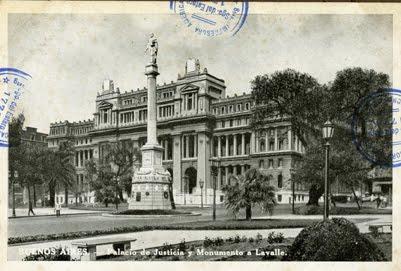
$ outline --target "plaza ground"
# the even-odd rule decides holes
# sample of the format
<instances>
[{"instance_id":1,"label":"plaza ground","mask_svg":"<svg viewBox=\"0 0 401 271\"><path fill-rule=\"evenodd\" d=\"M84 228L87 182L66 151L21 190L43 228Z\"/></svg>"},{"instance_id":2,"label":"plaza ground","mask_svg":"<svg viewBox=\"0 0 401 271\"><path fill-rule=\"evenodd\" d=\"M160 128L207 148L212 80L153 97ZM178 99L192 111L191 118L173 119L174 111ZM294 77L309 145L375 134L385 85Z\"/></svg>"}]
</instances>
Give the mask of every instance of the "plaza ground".
<instances>
[{"instance_id":1,"label":"plaza ground","mask_svg":"<svg viewBox=\"0 0 401 271\"><path fill-rule=\"evenodd\" d=\"M132 249L139 249L160 246L167 242L171 244L178 243L183 240L188 241L203 240L206 236L210 238L215 237L229 238L236 235L252 237L259 233L265 236L272 231L281 232L288 238L295 237L304 227L307 220L311 222L322 219L322 215L291 215L291 205L278 205L273 216L269 216L257 208L253 208L253 221L234 221L232 214L222 206L217 207L217 222L212 222L212 208L184 207L179 207L178 210L197 212L200 216L183 216L144 218L138 217L111 217L103 216L102 213L109 213L113 208L107 208L108 211L63 209L62 217L48 216L45 209L40 211L45 215L33 217L22 217L8 220L8 237L20 237L44 234L58 234L72 232L100 230L107 230L115 228L151 225L178 227L182 227L182 230L159 230L110 234L106 237L123 236L136 239L132 244ZM19 252L23 250L46 248L58 246L72 247L72 242L83 241L93 238L102 238L102 236L66 240L48 241L10 245L8 249L8 260L20 260L25 256ZM361 232L365 233L369 231L368 226L372 223L392 223L392 214L360 214L358 215L341 215L357 225ZM234 224L240 227L235 230L219 230L218 228ZM241 224L256 225L256 229L241 228ZM185 230L189 228L196 228L201 229L202 227L206 229L199 230ZM100 247L99 253L108 248ZM215 226L217 230L205 230ZM244 214L240 213L237 218L243 218ZM301 222L303 226L293 228ZM282 227L281 223L285 223L287 227ZM278 225L278 228L271 228ZM39 213L39 208L35 210Z\"/></svg>"}]
</instances>

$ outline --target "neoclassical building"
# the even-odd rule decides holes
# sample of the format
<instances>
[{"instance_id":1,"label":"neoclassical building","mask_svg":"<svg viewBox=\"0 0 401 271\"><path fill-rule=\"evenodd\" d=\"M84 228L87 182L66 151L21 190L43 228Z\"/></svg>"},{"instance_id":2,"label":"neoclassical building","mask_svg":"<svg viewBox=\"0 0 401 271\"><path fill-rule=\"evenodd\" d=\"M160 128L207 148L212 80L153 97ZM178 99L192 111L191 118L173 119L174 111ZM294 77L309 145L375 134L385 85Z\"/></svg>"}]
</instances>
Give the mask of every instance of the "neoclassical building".
<instances>
[{"instance_id":1,"label":"neoclassical building","mask_svg":"<svg viewBox=\"0 0 401 271\"><path fill-rule=\"evenodd\" d=\"M175 204L199 205L203 194L203 203L207 205L212 204L212 193L211 158L220 157L221 165L218 171L217 184L217 203L223 202L224 196L220 187L230 182L230 176L243 174L250 167L257 167L269 176L271 184L277 187L277 199L279 203L290 203L292 194L290 175L290 170L300 159L304 149L297 137L292 133L290 122L283 117L267 121L263 130L256 133L250 127L250 120L254 109L250 94L235 95L231 97L226 95L225 81L210 74L206 68L200 69L199 60L189 59L185 66L185 72L174 82L157 86L157 115L158 137L160 144L164 149L163 164L172 176ZM106 80L96 98L96 109L93 119L77 122L68 121L51 123L47 140L49 148L56 148L62 141L69 139L75 142L75 163L80 202L94 202L94 197L85 179L84 162L92 157L100 159L107 153L107 145L118 140L125 143L128 148L140 148L146 141L147 93L145 88L123 92L119 88L115 88L112 80ZM295 202L306 202L308 198L307 190L301 185L295 184ZM65 201L63 191L55 199L61 203ZM71 195L69 202L75 201L75 196Z\"/></svg>"}]
</instances>

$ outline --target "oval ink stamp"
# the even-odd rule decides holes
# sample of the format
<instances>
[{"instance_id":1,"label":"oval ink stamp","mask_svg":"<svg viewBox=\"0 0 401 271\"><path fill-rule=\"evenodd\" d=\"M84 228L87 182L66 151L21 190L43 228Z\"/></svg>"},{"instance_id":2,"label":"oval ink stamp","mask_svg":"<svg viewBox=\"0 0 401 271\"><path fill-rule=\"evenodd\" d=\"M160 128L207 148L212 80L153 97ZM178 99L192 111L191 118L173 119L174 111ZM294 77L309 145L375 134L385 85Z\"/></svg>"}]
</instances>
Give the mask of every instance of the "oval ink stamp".
<instances>
[{"instance_id":1,"label":"oval ink stamp","mask_svg":"<svg viewBox=\"0 0 401 271\"><path fill-rule=\"evenodd\" d=\"M15 112L16 107L21 96L25 88L27 83L31 77L29 74L17 69L13 68L0 68L0 134L0 147L8 147L8 131L7 129L9 121L11 120Z\"/></svg>"},{"instance_id":2,"label":"oval ink stamp","mask_svg":"<svg viewBox=\"0 0 401 271\"><path fill-rule=\"evenodd\" d=\"M368 95L361 99L354 112L351 125L353 142L360 153L369 161L375 165L385 167L397 167L401 165L401 119L399 114L401 106L401 90L388 88Z\"/></svg>"},{"instance_id":3,"label":"oval ink stamp","mask_svg":"<svg viewBox=\"0 0 401 271\"><path fill-rule=\"evenodd\" d=\"M212 37L224 35L235 35L243 26L246 20L248 14L249 4L247 0L245 1L235 1L231 2L219 1L170 1L170 9L174 12L178 14L185 25L201 36Z\"/></svg>"}]
</instances>

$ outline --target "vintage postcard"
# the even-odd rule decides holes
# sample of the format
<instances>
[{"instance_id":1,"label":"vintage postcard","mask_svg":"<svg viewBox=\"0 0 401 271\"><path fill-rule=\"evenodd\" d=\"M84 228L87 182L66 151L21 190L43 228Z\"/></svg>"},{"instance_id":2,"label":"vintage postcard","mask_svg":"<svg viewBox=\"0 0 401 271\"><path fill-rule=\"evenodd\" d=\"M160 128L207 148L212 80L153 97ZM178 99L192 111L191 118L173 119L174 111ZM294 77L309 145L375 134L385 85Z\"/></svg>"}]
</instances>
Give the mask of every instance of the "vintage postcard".
<instances>
[{"instance_id":1,"label":"vintage postcard","mask_svg":"<svg viewBox=\"0 0 401 271\"><path fill-rule=\"evenodd\" d=\"M0 9L0 139L2 187L0 191L1 211L1 265L6 269L70 270L91 264L99 270L125 268L111 262L129 262L132 269L213 268L242 269L245 261L250 269L268 268L293 270L309 268L374 270L400 270L400 200L399 167L401 163L401 58L401 4L377 4L269 3L210 1L120 2L51 2L1 1Z\"/></svg>"}]
</instances>

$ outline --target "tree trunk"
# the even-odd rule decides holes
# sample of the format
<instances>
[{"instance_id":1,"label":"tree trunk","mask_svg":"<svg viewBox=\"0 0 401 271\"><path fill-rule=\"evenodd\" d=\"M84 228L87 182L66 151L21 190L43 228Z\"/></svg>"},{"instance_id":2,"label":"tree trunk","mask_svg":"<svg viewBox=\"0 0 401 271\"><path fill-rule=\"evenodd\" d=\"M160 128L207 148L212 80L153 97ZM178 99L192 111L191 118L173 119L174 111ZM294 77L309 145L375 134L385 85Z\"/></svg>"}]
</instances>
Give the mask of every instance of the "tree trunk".
<instances>
[{"instance_id":1,"label":"tree trunk","mask_svg":"<svg viewBox=\"0 0 401 271\"><path fill-rule=\"evenodd\" d=\"M29 183L27 186L28 190L28 216L30 216L31 211L34 215L33 208L32 204L31 191Z\"/></svg>"},{"instance_id":2,"label":"tree trunk","mask_svg":"<svg viewBox=\"0 0 401 271\"><path fill-rule=\"evenodd\" d=\"M104 202L105 204L106 209L108 206L108 201L107 200Z\"/></svg>"},{"instance_id":3,"label":"tree trunk","mask_svg":"<svg viewBox=\"0 0 401 271\"><path fill-rule=\"evenodd\" d=\"M124 200L123 194L123 190L121 189L119 189L119 198L122 203Z\"/></svg>"},{"instance_id":4,"label":"tree trunk","mask_svg":"<svg viewBox=\"0 0 401 271\"><path fill-rule=\"evenodd\" d=\"M36 203L37 199L36 194L36 187L34 183L33 188L33 207L37 208L36 207Z\"/></svg>"},{"instance_id":5,"label":"tree trunk","mask_svg":"<svg viewBox=\"0 0 401 271\"><path fill-rule=\"evenodd\" d=\"M169 189L169 195L172 209L176 209L175 202L174 203L173 190L172 185L170 182Z\"/></svg>"},{"instance_id":6,"label":"tree trunk","mask_svg":"<svg viewBox=\"0 0 401 271\"><path fill-rule=\"evenodd\" d=\"M321 187L315 184L311 185L311 186L309 190L309 199L307 205L312 205L319 206L319 198L323 195L324 191Z\"/></svg>"},{"instance_id":7,"label":"tree trunk","mask_svg":"<svg viewBox=\"0 0 401 271\"><path fill-rule=\"evenodd\" d=\"M65 198L65 205L64 203L65 207L68 207L68 187L66 186L63 188L65 189L64 192L65 196L64 194Z\"/></svg>"},{"instance_id":8,"label":"tree trunk","mask_svg":"<svg viewBox=\"0 0 401 271\"><path fill-rule=\"evenodd\" d=\"M252 212L251 205L247 205L246 208L246 220L250 221L252 216Z\"/></svg>"},{"instance_id":9,"label":"tree trunk","mask_svg":"<svg viewBox=\"0 0 401 271\"><path fill-rule=\"evenodd\" d=\"M55 188L54 184L50 183L49 186L49 197L50 195L49 203L50 207L54 207L55 205Z\"/></svg>"},{"instance_id":10,"label":"tree trunk","mask_svg":"<svg viewBox=\"0 0 401 271\"><path fill-rule=\"evenodd\" d=\"M333 196L330 192L331 202L332 203L335 208L336 206L336 204L334 198L333 200Z\"/></svg>"},{"instance_id":11,"label":"tree trunk","mask_svg":"<svg viewBox=\"0 0 401 271\"><path fill-rule=\"evenodd\" d=\"M358 197L356 195L355 191L353 187L351 187L352 192L354 196L356 202L359 210L361 209L361 207L359 203Z\"/></svg>"}]
</instances>

